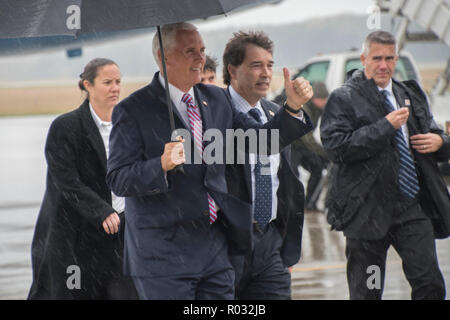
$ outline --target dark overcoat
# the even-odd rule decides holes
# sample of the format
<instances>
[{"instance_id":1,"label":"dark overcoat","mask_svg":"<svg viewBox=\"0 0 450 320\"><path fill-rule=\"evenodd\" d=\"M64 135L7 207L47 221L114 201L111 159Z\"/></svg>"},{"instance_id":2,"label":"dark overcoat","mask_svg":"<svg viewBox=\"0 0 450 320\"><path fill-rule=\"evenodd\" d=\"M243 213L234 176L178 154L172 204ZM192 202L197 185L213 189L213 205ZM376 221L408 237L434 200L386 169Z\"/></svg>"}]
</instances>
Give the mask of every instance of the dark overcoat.
<instances>
[{"instance_id":1,"label":"dark overcoat","mask_svg":"<svg viewBox=\"0 0 450 320\"><path fill-rule=\"evenodd\" d=\"M395 130L385 117L389 113L384 104L384 97L379 91L373 79L367 79L362 70L352 72L348 81L341 87L332 92L326 105L321 124L321 139L327 154L334 163L330 187L326 203L328 210L327 218L332 227L338 230L343 230L345 235L352 238L371 240L382 238L390 227L397 209L396 205L400 197L398 184L399 156L395 141ZM412 149L420 185L419 203L432 222L436 238L447 238L450 233L450 196L445 182L438 169L437 161L447 161L450 156L450 139L435 123L429 109L426 96L415 81L396 82L393 78L393 91L397 101L401 107L408 107L410 113L407 123L410 136L417 134L432 133L440 135L444 143L436 153L421 154Z\"/></svg>"},{"instance_id":2,"label":"dark overcoat","mask_svg":"<svg viewBox=\"0 0 450 320\"><path fill-rule=\"evenodd\" d=\"M122 275L122 258L123 244L118 235L107 235L101 224L114 210L112 206L111 192L106 184L106 154L104 144L89 109L89 101L85 100L81 106L73 111L57 117L50 126L45 147L45 154L48 166L46 190L37 221L32 244L33 281L29 294L29 299L92 299L105 297L105 283ZM76 274L80 275L79 283L81 288L77 288Z\"/></svg>"}]
</instances>

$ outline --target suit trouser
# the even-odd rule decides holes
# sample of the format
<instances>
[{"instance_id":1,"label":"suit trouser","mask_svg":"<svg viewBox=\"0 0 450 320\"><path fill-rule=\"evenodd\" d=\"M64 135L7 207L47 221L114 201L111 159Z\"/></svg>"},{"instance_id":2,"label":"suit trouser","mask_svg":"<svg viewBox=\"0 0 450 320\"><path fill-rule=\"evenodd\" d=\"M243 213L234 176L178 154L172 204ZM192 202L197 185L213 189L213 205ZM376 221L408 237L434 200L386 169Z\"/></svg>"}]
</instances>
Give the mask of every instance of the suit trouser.
<instances>
[{"instance_id":1,"label":"suit trouser","mask_svg":"<svg viewBox=\"0 0 450 320\"><path fill-rule=\"evenodd\" d=\"M191 223L186 223L178 227L177 235L174 240L177 244L181 241L185 242L192 246L188 251L183 253L181 260L187 261L183 264L179 264L177 273L160 276L148 277L132 277L141 300L230 300L234 299L234 288L235 277L233 269L228 256L228 247L226 238L219 220L210 225L209 218L201 220ZM194 256L197 257L195 262L189 259ZM194 269L193 264L197 265Z\"/></svg>"},{"instance_id":2,"label":"suit trouser","mask_svg":"<svg viewBox=\"0 0 450 320\"><path fill-rule=\"evenodd\" d=\"M293 161L293 165L296 169L300 165L307 171L310 173L310 176L307 183L306 192L305 204L308 208L312 208L316 207L317 197L313 199L312 197L315 191L319 184L322 177L322 172L326 167L326 161L324 158L310 150L305 147L305 148L297 152L295 158L291 161Z\"/></svg>"},{"instance_id":3,"label":"suit trouser","mask_svg":"<svg viewBox=\"0 0 450 320\"><path fill-rule=\"evenodd\" d=\"M406 220L392 226L384 238L377 240L362 240L347 238L346 248L347 266L347 277L350 294L350 299L381 299L384 287L386 259L388 250L391 244L401 258L404 273L412 288L411 299L445 299L445 283L439 268L432 225L430 221L425 215L419 205L415 205L405 212L415 218Z\"/></svg>"},{"instance_id":4,"label":"suit trouser","mask_svg":"<svg viewBox=\"0 0 450 320\"><path fill-rule=\"evenodd\" d=\"M267 230L263 231L254 230L254 247L251 256L245 258L243 273L237 286L236 294L236 298L242 300L259 300L263 299L278 300L286 300L291 299L291 276L289 270L284 264L282 260L280 251L283 243L283 239L273 221L267 226Z\"/></svg>"}]
</instances>

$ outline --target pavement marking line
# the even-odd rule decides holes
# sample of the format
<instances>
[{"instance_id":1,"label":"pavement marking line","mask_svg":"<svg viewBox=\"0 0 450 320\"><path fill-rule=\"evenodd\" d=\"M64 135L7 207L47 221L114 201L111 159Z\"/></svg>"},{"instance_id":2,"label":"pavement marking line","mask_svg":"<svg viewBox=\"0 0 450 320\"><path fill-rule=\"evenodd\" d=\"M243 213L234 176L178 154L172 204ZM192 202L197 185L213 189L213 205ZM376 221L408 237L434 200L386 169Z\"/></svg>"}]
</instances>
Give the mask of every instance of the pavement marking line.
<instances>
[{"instance_id":1,"label":"pavement marking line","mask_svg":"<svg viewBox=\"0 0 450 320\"><path fill-rule=\"evenodd\" d=\"M324 270L335 269L346 268L346 264L339 264L337 265L330 265L314 267L302 267L304 268L298 267L294 267L292 270L292 272L304 272L317 271Z\"/></svg>"},{"instance_id":2,"label":"pavement marking line","mask_svg":"<svg viewBox=\"0 0 450 320\"><path fill-rule=\"evenodd\" d=\"M293 267L292 272L304 272L317 271L335 269L346 268L346 263L342 264L332 265L319 266L315 267ZM401 260L397 261L393 260L395 261L390 261L386 263L386 270L389 265L401 264L399 263L403 262Z\"/></svg>"}]
</instances>

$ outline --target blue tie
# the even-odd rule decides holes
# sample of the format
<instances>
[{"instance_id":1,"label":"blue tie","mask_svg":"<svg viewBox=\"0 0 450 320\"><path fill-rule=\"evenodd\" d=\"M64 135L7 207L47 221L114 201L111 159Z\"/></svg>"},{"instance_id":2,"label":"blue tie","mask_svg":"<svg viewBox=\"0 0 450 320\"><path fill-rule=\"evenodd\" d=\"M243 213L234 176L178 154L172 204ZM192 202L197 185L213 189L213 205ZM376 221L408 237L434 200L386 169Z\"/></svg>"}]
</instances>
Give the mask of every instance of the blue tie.
<instances>
[{"instance_id":1,"label":"blue tie","mask_svg":"<svg viewBox=\"0 0 450 320\"><path fill-rule=\"evenodd\" d=\"M410 153L401 128L398 128L396 132L395 138L400 157L399 172L398 180L399 184L400 191L405 195L410 198L414 199L420 189L416 172L414 162ZM389 92L385 90L381 91L385 98L385 102L387 107L390 112L396 110L389 100L388 98Z\"/></svg>"},{"instance_id":2,"label":"blue tie","mask_svg":"<svg viewBox=\"0 0 450 320\"><path fill-rule=\"evenodd\" d=\"M260 160L262 156L257 156L257 160L254 168L255 186L254 217L254 218L260 227L264 229L271 219L272 213L272 179L270 173L270 163L267 157L264 165ZM261 114L260 110L254 107L248 112L257 122L262 123ZM264 168L263 172L260 171Z\"/></svg>"}]
</instances>

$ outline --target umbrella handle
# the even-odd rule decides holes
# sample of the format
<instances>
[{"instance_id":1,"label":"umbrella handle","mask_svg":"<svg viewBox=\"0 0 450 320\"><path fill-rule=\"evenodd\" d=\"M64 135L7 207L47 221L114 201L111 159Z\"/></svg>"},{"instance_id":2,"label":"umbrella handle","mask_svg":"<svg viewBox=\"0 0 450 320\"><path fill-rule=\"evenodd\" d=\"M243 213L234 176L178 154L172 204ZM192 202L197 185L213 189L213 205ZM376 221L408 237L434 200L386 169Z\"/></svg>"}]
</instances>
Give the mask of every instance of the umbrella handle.
<instances>
[{"instance_id":1,"label":"umbrella handle","mask_svg":"<svg viewBox=\"0 0 450 320\"><path fill-rule=\"evenodd\" d=\"M157 29L157 31L159 40L160 50L162 63L162 67L164 75L165 89L167 105L168 105L168 110L170 126L171 131L172 133L175 129L172 101L171 101L169 85L168 84L168 80L166 68L165 56L160 26L158 24Z\"/></svg>"},{"instance_id":2,"label":"umbrella handle","mask_svg":"<svg viewBox=\"0 0 450 320\"><path fill-rule=\"evenodd\" d=\"M178 165L173 169L174 173L180 173L187 176L186 172L184 170L183 164L179 165Z\"/></svg>"},{"instance_id":3,"label":"umbrella handle","mask_svg":"<svg viewBox=\"0 0 450 320\"><path fill-rule=\"evenodd\" d=\"M187 176L187 175L184 170L183 164L181 164L176 166L171 170L175 173L179 173L183 174ZM171 142L179 142L178 140L174 139L172 139Z\"/></svg>"},{"instance_id":4,"label":"umbrella handle","mask_svg":"<svg viewBox=\"0 0 450 320\"><path fill-rule=\"evenodd\" d=\"M159 40L160 48L161 55L162 65L164 76L165 85L166 99L168 107L169 120L170 124L170 127L172 134L175 130L175 126L174 121L172 101L171 100L168 82L167 72L166 69L165 56L161 31L159 24L157 27L157 31ZM183 174L186 175L183 165L182 164L177 166L173 169L174 173L178 172Z\"/></svg>"},{"instance_id":5,"label":"umbrella handle","mask_svg":"<svg viewBox=\"0 0 450 320\"><path fill-rule=\"evenodd\" d=\"M161 31L159 24L157 27L157 31L159 40L161 56L163 72L164 74L165 87L167 106L168 104L168 110L170 126L170 127L172 134L175 130L172 101L171 100L168 82L167 72L166 69L165 56ZM174 173L178 172L186 175L182 164L177 166L173 169ZM177 141L172 141L175 142Z\"/></svg>"}]
</instances>

